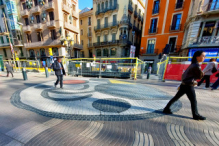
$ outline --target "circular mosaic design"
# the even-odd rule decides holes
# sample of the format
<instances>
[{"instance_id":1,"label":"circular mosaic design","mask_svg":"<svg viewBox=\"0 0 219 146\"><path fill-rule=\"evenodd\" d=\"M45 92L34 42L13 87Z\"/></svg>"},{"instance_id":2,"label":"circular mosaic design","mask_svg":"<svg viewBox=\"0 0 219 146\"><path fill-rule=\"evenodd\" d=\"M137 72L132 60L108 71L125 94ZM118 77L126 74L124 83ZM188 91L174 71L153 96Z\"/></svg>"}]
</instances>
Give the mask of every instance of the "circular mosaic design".
<instances>
[{"instance_id":1,"label":"circular mosaic design","mask_svg":"<svg viewBox=\"0 0 219 146\"><path fill-rule=\"evenodd\" d=\"M101 100L94 101L92 105L94 108L99 110L100 111L114 113L119 113L123 112L131 107L131 105L127 102L125 100L117 99L99 99Z\"/></svg>"},{"instance_id":2,"label":"circular mosaic design","mask_svg":"<svg viewBox=\"0 0 219 146\"><path fill-rule=\"evenodd\" d=\"M87 82L83 80L66 80L62 82L64 83L62 84L83 84Z\"/></svg>"},{"instance_id":3,"label":"circular mosaic design","mask_svg":"<svg viewBox=\"0 0 219 146\"><path fill-rule=\"evenodd\" d=\"M165 115L162 112L163 109L172 97L166 93L159 90L155 88L150 87L139 84L119 84L106 80L98 82L98 79L94 81L87 79L84 83L76 84L65 84L64 89L54 88L54 82L48 82L41 84L33 86L17 91L13 94L11 98L11 102L14 106L34 112L44 116L55 118L71 120L103 121L121 121L136 120L147 119ZM173 112L178 111L182 105L180 101L178 101L170 107Z\"/></svg>"}]
</instances>

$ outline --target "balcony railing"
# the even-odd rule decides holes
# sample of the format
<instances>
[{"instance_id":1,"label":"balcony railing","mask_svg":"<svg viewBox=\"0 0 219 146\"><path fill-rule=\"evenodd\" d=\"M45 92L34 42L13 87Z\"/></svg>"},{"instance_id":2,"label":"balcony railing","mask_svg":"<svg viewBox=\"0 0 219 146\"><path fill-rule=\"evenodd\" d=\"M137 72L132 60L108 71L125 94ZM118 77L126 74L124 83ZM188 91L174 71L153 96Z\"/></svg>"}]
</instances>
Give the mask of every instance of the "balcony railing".
<instances>
[{"instance_id":1,"label":"balcony railing","mask_svg":"<svg viewBox=\"0 0 219 146\"><path fill-rule=\"evenodd\" d=\"M74 48L79 49L83 49L83 45L82 45L78 43L74 43L73 49Z\"/></svg>"},{"instance_id":2,"label":"balcony railing","mask_svg":"<svg viewBox=\"0 0 219 146\"><path fill-rule=\"evenodd\" d=\"M93 44L91 42L89 45L88 43L88 48L92 48L93 46Z\"/></svg>"},{"instance_id":3,"label":"balcony railing","mask_svg":"<svg viewBox=\"0 0 219 146\"><path fill-rule=\"evenodd\" d=\"M129 28L132 28L132 24L129 19L125 20L120 21L120 24L124 24L129 25Z\"/></svg>"},{"instance_id":4,"label":"balcony railing","mask_svg":"<svg viewBox=\"0 0 219 146\"><path fill-rule=\"evenodd\" d=\"M42 28L42 24L40 23L36 23L38 24L34 24L34 28L38 30L41 30Z\"/></svg>"},{"instance_id":5,"label":"balcony railing","mask_svg":"<svg viewBox=\"0 0 219 146\"><path fill-rule=\"evenodd\" d=\"M119 25L119 21L116 22L114 22L102 25L96 26L94 28L95 32L96 31L104 29L105 29L109 28L107 29L118 26Z\"/></svg>"},{"instance_id":6,"label":"balcony railing","mask_svg":"<svg viewBox=\"0 0 219 146\"><path fill-rule=\"evenodd\" d=\"M74 26L72 26L74 25L67 22L65 22L64 27L70 31L77 32L75 33L79 33L79 28L78 28Z\"/></svg>"},{"instance_id":7,"label":"balcony railing","mask_svg":"<svg viewBox=\"0 0 219 146\"><path fill-rule=\"evenodd\" d=\"M40 12L40 6L39 5L34 7L31 9L32 14L33 13L37 13Z\"/></svg>"},{"instance_id":8,"label":"balcony railing","mask_svg":"<svg viewBox=\"0 0 219 146\"><path fill-rule=\"evenodd\" d=\"M219 46L219 36L205 36L203 37L198 37L190 38L189 42L189 46Z\"/></svg>"},{"instance_id":9,"label":"balcony railing","mask_svg":"<svg viewBox=\"0 0 219 146\"><path fill-rule=\"evenodd\" d=\"M13 45L18 46L23 46L23 44L21 40L14 39L13 41Z\"/></svg>"},{"instance_id":10,"label":"balcony railing","mask_svg":"<svg viewBox=\"0 0 219 146\"><path fill-rule=\"evenodd\" d=\"M29 48L38 47L47 46L51 46L60 45L61 43L60 39L52 40L53 39L49 39L45 41L36 42L28 43L24 43L24 47Z\"/></svg>"},{"instance_id":11,"label":"balcony railing","mask_svg":"<svg viewBox=\"0 0 219 146\"><path fill-rule=\"evenodd\" d=\"M117 4L118 5L110 6L107 8L106 8L99 10L96 11L96 15L98 15L102 13L107 13L105 12L117 10L119 9L119 5Z\"/></svg>"},{"instance_id":12,"label":"balcony railing","mask_svg":"<svg viewBox=\"0 0 219 146\"><path fill-rule=\"evenodd\" d=\"M29 13L28 9L24 9L26 10L23 10L20 12L21 16L28 16L29 14Z\"/></svg>"},{"instance_id":13,"label":"balcony railing","mask_svg":"<svg viewBox=\"0 0 219 146\"><path fill-rule=\"evenodd\" d=\"M177 2L175 6L175 9L179 9L183 8L183 6L184 2Z\"/></svg>"},{"instance_id":14,"label":"balcony railing","mask_svg":"<svg viewBox=\"0 0 219 146\"><path fill-rule=\"evenodd\" d=\"M154 8L152 11L153 16L154 14L158 14L159 12L159 6L158 8Z\"/></svg>"},{"instance_id":15,"label":"balcony railing","mask_svg":"<svg viewBox=\"0 0 219 146\"><path fill-rule=\"evenodd\" d=\"M179 25L171 25L170 27L170 31L180 31L181 29L181 24L177 24Z\"/></svg>"},{"instance_id":16,"label":"balcony railing","mask_svg":"<svg viewBox=\"0 0 219 146\"><path fill-rule=\"evenodd\" d=\"M70 9L71 11L70 7L69 7L65 4L62 5L62 10L69 14L70 14Z\"/></svg>"},{"instance_id":17,"label":"balcony railing","mask_svg":"<svg viewBox=\"0 0 219 146\"><path fill-rule=\"evenodd\" d=\"M137 18L138 16L138 14L136 10L134 12L134 17Z\"/></svg>"},{"instance_id":18,"label":"balcony railing","mask_svg":"<svg viewBox=\"0 0 219 146\"><path fill-rule=\"evenodd\" d=\"M133 13L133 8L131 4L129 4L128 7L129 12Z\"/></svg>"},{"instance_id":19,"label":"balcony railing","mask_svg":"<svg viewBox=\"0 0 219 146\"><path fill-rule=\"evenodd\" d=\"M23 31L31 31L31 27L29 25L27 26L23 26Z\"/></svg>"},{"instance_id":20,"label":"balcony railing","mask_svg":"<svg viewBox=\"0 0 219 146\"><path fill-rule=\"evenodd\" d=\"M158 32L158 28L150 28L148 31L149 34L154 34Z\"/></svg>"},{"instance_id":21,"label":"balcony railing","mask_svg":"<svg viewBox=\"0 0 219 146\"><path fill-rule=\"evenodd\" d=\"M47 27L56 27L56 25L55 20L51 20L53 21L48 21L47 23Z\"/></svg>"},{"instance_id":22,"label":"balcony railing","mask_svg":"<svg viewBox=\"0 0 219 146\"><path fill-rule=\"evenodd\" d=\"M55 6L53 1L45 4L45 8L46 10L55 9Z\"/></svg>"},{"instance_id":23,"label":"balcony railing","mask_svg":"<svg viewBox=\"0 0 219 146\"><path fill-rule=\"evenodd\" d=\"M97 47L106 46L111 46L116 45L123 44L123 42L124 41L118 40L114 40L110 41L100 42L93 43L93 47ZM126 41L124 43L127 43L127 39Z\"/></svg>"},{"instance_id":24,"label":"balcony railing","mask_svg":"<svg viewBox=\"0 0 219 146\"><path fill-rule=\"evenodd\" d=\"M138 21L141 21L142 15L140 14L138 14Z\"/></svg>"}]
</instances>

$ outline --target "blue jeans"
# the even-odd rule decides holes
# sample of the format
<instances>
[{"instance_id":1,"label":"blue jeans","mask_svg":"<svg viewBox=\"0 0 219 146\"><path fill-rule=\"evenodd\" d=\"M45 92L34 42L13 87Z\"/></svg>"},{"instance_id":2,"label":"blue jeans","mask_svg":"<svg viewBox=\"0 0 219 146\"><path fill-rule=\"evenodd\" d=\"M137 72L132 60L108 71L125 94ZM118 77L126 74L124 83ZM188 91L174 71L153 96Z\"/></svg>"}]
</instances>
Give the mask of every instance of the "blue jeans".
<instances>
[{"instance_id":1,"label":"blue jeans","mask_svg":"<svg viewBox=\"0 0 219 146\"><path fill-rule=\"evenodd\" d=\"M217 89L219 85L219 76L217 80L211 87L214 89Z\"/></svg>"},{"instance_id":2,"label":"blue jeans","mask_svg":"<svg viewBox=\"0 0 219 146\"><path fill-rule=\"evenodd\" d=\"M55 85L59 85L58 84L60 81L60 88L64 87L63 86L63 75L57 75L57 80L55 84Z\"/></svg>"}]
</instances>

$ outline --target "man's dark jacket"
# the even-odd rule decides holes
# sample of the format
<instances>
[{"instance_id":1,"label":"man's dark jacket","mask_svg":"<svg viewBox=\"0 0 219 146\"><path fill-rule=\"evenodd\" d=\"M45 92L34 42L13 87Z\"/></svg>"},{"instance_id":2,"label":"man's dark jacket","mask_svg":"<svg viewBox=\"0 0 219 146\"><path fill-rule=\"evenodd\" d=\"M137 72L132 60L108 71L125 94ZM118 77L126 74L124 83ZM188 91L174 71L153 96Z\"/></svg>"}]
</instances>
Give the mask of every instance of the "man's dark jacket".
<instances>
[{"instance_id":1,"label":"man's dark jacket","mask_svg":"<svg viewBox=\"0 0 219 146\"><path fill-rule=\"evenodd\" d=\"M60 66L58 61L56 60L53 64L53 70L55 71L55 75L60 76L58 75L62 75L61 72ZM66 75L66 72L65 71L62 63L60 63L61 65L63 75Z\"/></svg>"}]
</instances>

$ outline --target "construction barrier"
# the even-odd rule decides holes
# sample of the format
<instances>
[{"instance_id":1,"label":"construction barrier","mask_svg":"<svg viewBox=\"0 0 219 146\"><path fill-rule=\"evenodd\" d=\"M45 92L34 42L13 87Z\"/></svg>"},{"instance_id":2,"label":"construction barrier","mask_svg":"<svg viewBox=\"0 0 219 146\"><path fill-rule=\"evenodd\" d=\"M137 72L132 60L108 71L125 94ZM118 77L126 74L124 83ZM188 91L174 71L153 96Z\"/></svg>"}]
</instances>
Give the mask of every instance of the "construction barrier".
<instances>
[{"instance_id":1,"label":"construction barrier","mask_svg":"<svg viewBox=\"0 0 219 146\"><path fill-rule=\"evenodd\" d=\"M182 75L189 66L191 63L191 58L193 57L168 57L164 62L158 63L158 66L160 66L158 71L158 75L161 76L162 80L172 80L181 81L181 79ZM212 75L210 79L211 83L215 82L217 79L217 77L215 77L216 73ZM205 62L201 64L202 71L205 67L206 67L208 62ZM165 65L165 69L164 67Z\"/></svg>"},{"instance_id":2,"label":"construction barrier","mask_svg":"<svg viewBox=\"0 0 219 146\"><path fill-rule=\"evenodd\" d=\"M136 79L141 77L141 75L144 71L144 62L140 60L137 58L78 58L76 59L70 59L68 63L68 74L75 76L83 76L102 77L108 77L127 78L132 78Z\"/></svg>"}]
</instances>

